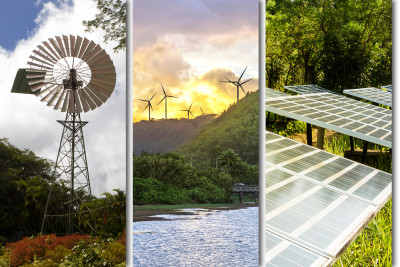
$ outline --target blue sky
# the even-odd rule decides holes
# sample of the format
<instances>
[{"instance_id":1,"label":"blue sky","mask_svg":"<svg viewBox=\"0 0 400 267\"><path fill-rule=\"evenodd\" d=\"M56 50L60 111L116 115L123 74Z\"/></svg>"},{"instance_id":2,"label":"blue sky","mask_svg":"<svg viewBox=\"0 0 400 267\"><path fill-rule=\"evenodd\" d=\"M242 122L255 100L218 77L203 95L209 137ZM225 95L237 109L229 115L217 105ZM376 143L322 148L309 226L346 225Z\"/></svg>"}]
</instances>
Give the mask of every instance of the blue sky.
<instances>
[{"instance_id":1,"label":"blue sky","mask_svg":"<svg viewBox=\"0 0 400 267\"><path fill-rule=\"evenodd\" d=\"M29 34L37 27L34 21L43 6L43 3L48 2L53 2L57 5L57 1L46 1L24 0L2 0L0 4L0 25L2 25L0 28L0 46L8 50L13 50L16 45L18 40L27 39Z\"/></svg>"}]
</instances>

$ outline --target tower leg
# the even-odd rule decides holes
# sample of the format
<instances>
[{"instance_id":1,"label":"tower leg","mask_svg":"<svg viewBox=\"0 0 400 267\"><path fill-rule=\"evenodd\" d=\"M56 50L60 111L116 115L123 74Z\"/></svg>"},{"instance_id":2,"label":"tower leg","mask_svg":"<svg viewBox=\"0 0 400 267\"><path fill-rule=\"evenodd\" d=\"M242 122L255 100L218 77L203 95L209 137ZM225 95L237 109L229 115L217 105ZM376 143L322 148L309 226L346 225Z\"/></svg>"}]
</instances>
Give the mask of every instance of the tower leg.
<instances>
[{"instance_id":1,"label":"tower leg","mask_svg":"<svg viewBox=\"0 0 400 267\"><path fill-rule=\"evenodd\" d=\"M41 233L71 234L75 232L86 232L80 227L78 215L81 213L81 204L91 200L91 191L86 153L82 128L88 123L82 122L79 113L73 113L67 112L65 121L57 121L63 125L63 130L53 174L55 181L51 184L41 229ZM94 228L89 224L88 226L92 231ZM87 208L84 212L91 212Z\"/></svg>"}]
</instances>

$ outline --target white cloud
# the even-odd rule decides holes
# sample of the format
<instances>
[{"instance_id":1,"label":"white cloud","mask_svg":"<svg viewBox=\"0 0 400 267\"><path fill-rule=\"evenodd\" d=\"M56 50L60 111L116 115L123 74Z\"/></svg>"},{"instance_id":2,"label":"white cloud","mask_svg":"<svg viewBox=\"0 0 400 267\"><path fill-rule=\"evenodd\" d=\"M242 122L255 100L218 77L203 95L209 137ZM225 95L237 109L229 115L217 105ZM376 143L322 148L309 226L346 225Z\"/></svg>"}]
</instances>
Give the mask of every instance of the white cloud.
<instances>
[{"instance_id":1,"label":"white cloud","mask_svg":"<svg viewBox=\"0 0 400 267\"><path fill-rule=\"evenodd\" d=\"M0 84L0 137L9 139L12 144L22 149L26 148L31 150L39 156L55 161L61 136L62 126L55 121L65 119L65 114L48 107L36 97L32 95L14 94L10 93L13 82L18 69L27 67L26 63L31 52L42 42L51 37L70 34L84 36L98 44L105 49L113 60L117 74L117 83L113 94L109 100L99 108L82 114L82 120L89 121L88 125L84 127L84 132L92 191L97 196L102 193L117 188L125 190L125 180L126 148L125 143L126 111L125 107L126 99L126 61L125 52L114 54L112 49L116 43L104 44L102 32L86 33L82 24L83 20L93 19L97 11L95 1L81 0L60 0L56 5L51 2L44 3L41 11L36 18L37 27L32 31L27 39L19 40L13 51L8 51L0 47L0 71L1 75Z\"/></svg>"}]
</instances>

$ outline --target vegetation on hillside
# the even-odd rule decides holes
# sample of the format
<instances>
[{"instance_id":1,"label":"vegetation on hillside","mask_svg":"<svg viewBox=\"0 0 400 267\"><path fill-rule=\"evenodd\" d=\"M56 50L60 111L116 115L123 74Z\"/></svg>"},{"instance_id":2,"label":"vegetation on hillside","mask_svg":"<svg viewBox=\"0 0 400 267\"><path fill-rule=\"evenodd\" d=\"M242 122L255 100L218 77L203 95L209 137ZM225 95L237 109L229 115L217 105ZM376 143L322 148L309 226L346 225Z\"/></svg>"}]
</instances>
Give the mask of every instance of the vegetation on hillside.
<instances>
[{"instance_id":1,"label":"vegetation on hillside","mask_svg":"<svg viewBox=\"0 0 400 267\"><path fill-rule=\"evenodd\" d=\"M201 131L206 126L212 121L214 120L215 115L211 114L209 115L200 116L193 119L165 119L153 121L141 121L133 124L133 152L135 155L139 155L143 152L156 153L164 153L171 152L179 146L189 141Z\"/></svg>"},{"instance_id":2,"label":"vegetation on hillside","mask_svg":"<svg viewBox=\"0 0 400 267\"><path fill-rule=\"evenodd\" d=\"M237 103L233 104L217 118L206 122L199 133L172 153L158 154L143 153L133 158L133 188L134 204L138 205L149 204L216 203L227 203L232 201L232 195L231 188L235 183L258 184L258 99L258 91L248 94ZM158 141L153 135L158 131L162 132L170 132L172 128L160 129L164 125L174 123L179 129L187 128L188 122L200 119L202 117L191 120L172 120L141 122L150 124L146 130L147 134L142 133L142 136L149 136L153 143Z\"/></svg>"},{"instance_id":3,"label":"vegetation on hillside","mask_svg":"<svg viewBox=\"0 0 400 267\"><path fill-rule=\"evenodd\" d=\"M258 153L259 117L258 113L259 107L259 90L248 94L237 103L233 104L209 125L206 127L188 143L183 145L175 151L184 156L189 162L191 159L193 166L200 168L206 168L212 163L216 166L216 157L220 154L216 153L210 156L210 151L218 149L221 151L232 149L245 162L252 165L258 165Z\"/></svg>"}]
</instances>

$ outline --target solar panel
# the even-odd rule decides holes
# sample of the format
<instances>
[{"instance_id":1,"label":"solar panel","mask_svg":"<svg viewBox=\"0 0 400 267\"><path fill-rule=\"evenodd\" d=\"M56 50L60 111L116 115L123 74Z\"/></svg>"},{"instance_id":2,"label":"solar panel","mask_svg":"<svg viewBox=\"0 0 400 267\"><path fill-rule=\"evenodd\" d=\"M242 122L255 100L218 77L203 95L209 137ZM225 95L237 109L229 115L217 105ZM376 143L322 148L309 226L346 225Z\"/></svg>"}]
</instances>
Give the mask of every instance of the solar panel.
<instances>
[{"instance_id":1,"label":"solar panel","mask_svg":"<svg viewBox=\"0 0 400 267\"><path fill-rule=\"evenodd\" d=\"M381 88L383 88L387 90L388 92L392 92L392 85L388 85L384 86L381 86Z\"/></svg>"},{"instance_id":2,"label":"solar panel","mask_svg":"<svg viewBox=\"0 0 400 267\"><path fill-rule=\"evenodd\" d=\"M392 148L392 112L390 110L351 99L340 95L328 93L318 93L314 94L279 97L266 100L266 111L272 112L280 115L293 118L310 124L329 129L370 142L382 145L388 147Z\"/></svg>"},{"instance_id":3,"label":"solar panel","mask_svg":"<svg viewBox=\"0 0 400 267\"><path fill-rule=\"evenodd\" d=\"M265 91L266 93L266 98L272 98L282 96L286 96L288 95L280 91L268 88L267 87Z\"/></svg>"},{"instance_id":4,"label":"solar panel","mask_svg":"<svg viewBox=\"0 0 400 267\"><path fill-rule=\"evenodd\" d=\"M298 85L288 86L284 86L284 88L288 90L302 95L306 94L323 93L333 93L333 92L326 89L313 84L309 84L311 85Z\"/></svg>"},{"instance_id":5,"label":"solar panel","mask_svg":"<svg viewBox=\"0 0 400 267\"><path fill-rule=\"evenodd\" d=\"M372 102L392 107L392 94L389 92L378 89L378 88L371 87L369 88L352 89L344 90L343 93L367 100L372 101Z\"/></svg>"},{"instance_id":6,"label":"solar panel","mask_svg":"<svg viewBox=\"0 0 400 267\"><path fill-rule=\"evenodd\" d=\"M343 251L356 237L391 196L392 175L301 143L272 133L266 132L266 209L267 249L266 253L267 267L291 258L287 255L297 255L301 261L298 266L310 266L316 262L316 267L337 259ZM279 265L275 266L291 266L291 265Z\"/></svg>"}]
</instances>

